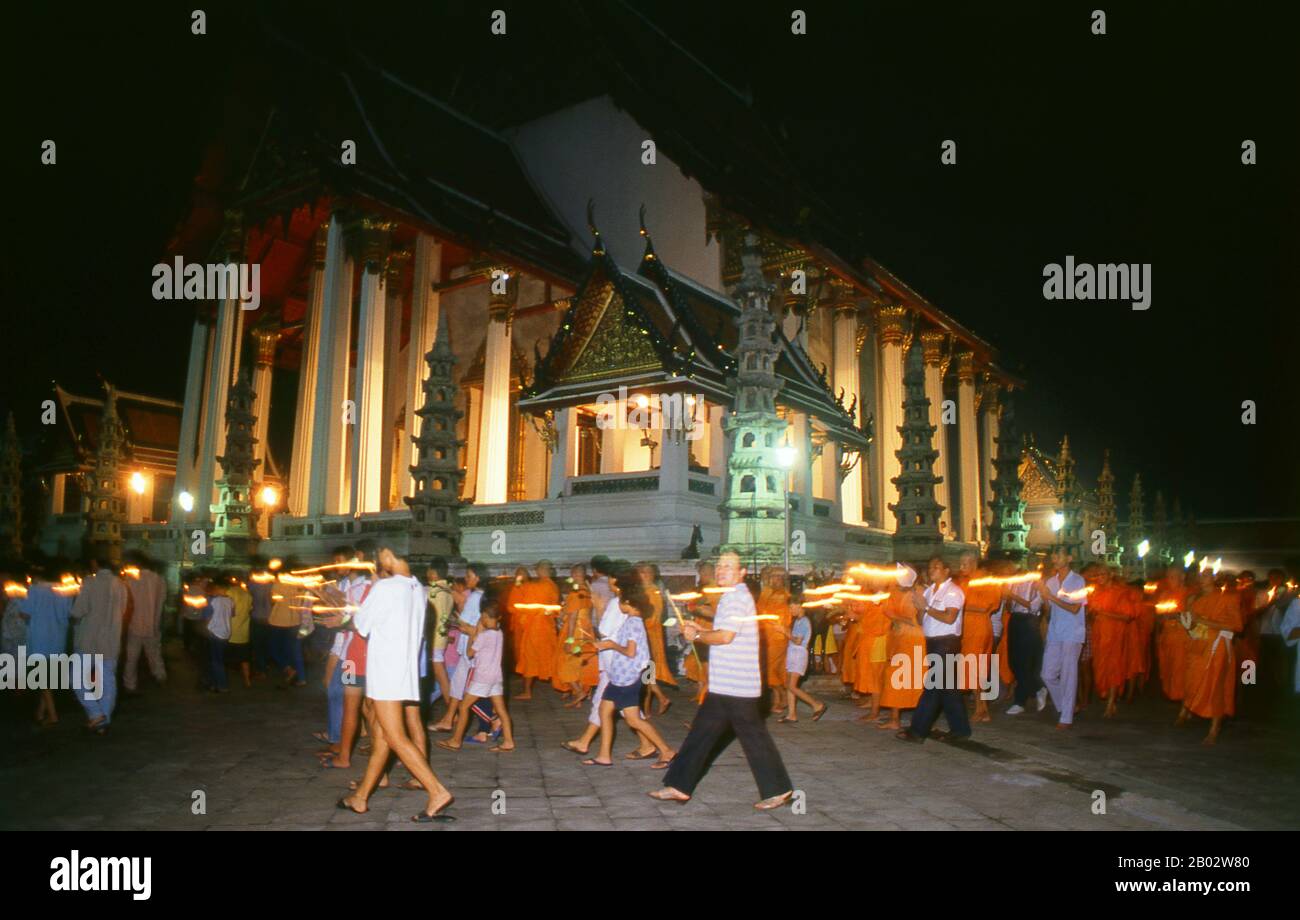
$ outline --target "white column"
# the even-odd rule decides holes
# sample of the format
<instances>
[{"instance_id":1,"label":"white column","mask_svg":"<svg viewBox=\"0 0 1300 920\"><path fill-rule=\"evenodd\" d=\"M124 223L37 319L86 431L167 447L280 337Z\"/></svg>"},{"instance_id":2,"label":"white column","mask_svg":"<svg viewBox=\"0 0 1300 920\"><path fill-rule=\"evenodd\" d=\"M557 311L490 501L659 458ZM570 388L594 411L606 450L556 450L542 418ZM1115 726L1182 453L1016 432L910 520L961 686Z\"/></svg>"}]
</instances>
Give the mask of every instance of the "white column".
<instances>
[{"instance_id":1,"label":"white column","mask_svg":"<svg viewBox=\"0 0 1300 920\"><path fill-rule=\"evenodd\" d=\"M353 397L356 411L352 442L351 509L354 514L377 512L381 509L383 416L384 343L386 287L383 264L368 255L361 282L358 335Z\"/></svg>"},{"instance_id":2,"label":"white column","mask_svg":"<svg viewBox=\"0 0 1300 920\"><path fill-rule=\"evenodd\" d=\"M331 217L327 238L320 326L320 349L313 411L311 460L309 468L307 514L311 516L340 513L345 433L342 421L342 406L346 391L351 315L352 264L346 253L342 216L337 214Z\"/></svg>"},{"instance_id":3,"label":"white column","mask_svg":"<svg viewBox=\"0 0 1300 920\"><path fill-rule=\"evenodd\" d=\"M202 394L207 354L208 324L198 317L193 326L178 448L175 494L193 490L196 470L199 422L202 411ZM169 511L168 520L175 518L177 506L173 500L173 507Z\"/></svg>"},{"instance_id":4,"label":"white column","mask_svg":"<svg viewBox=\"0 0 1300 920\"><path fill-rule=\"evenodd\" d=\"M677 400L666 400L660 397L662 407L659 430L651 433L659 442L659 464L658 487L661 492L688 492L688 485L690 442L686 438L684 414L687 410L682 401L684 396L677 393Z\"/></svg>"},{"instance_id":5,"label":"white column","mask_svg":"<svg viewBox=\"0 0 1300 920\"><path fill-rule=\"evenodd\" d=\"M856 399L860 402L859 362L857 348L858 319L856 302L843 298L835 307L833 318L834 355L834 389L837 396L843 391L843 401L846 408ZM864 524L861 465L855 465L840 484L839 494L844 524Z\"/></svg>"},{"instance_id":6,"label":"white column","mask_svg":"<svg viewBox=\"0 0 1300 920\"><path fill-rule=\"evenodd\" d=\"M979 408L983 426L982 430L980 520L986 528L991 519L992 482L995 476L994 464L997 458L997 448L996 439L1000 416L999 387L995 382L989 382L984 387Z\"/></svg>"},{"instance_id":7,"label":"white column","mask_svg":"<svg viewBox=\"0 0 1300 920\"><path fill-rule=\"evenodd\" d=\"M930 402L929 417L930 423L936 426L933 445L937 453L933 471L943 480L935 487L935 498L943 508L940 520L946 524L945 534L956 534L953 525L952 491L950 481L948 437L949 425L944 424L942 406L944 398L943 379L946 363L943 358L943 347L946 337L942 332L928 331L920 335L923 353L926 395Z\"/></svg>"},{"instance_id":8,"label":"white column","mask_svg":"<svg viewBox=\"0 0 1300 920\"><path fill-rule=\"evenodd\" d=\"M225 433L225 411L228 400L234 329L239 309L238 292L218 305L214 339L214 345L207 388L206 403L207 420L194 493L195 503L199 511L198 520L205 520L209 512L209 505L215 501L216 458L224 451Z\"/></svg>"},{"instance_id":9,"label":"white column","mask_svg":"<svg viewBox=\"0 0 1300 920\"><path fill-rule=\"evenodd\" d=\"M904 325L907 314L906 308L899 306L886 306L877 310L880 376L878 391L876 438L880 446L879 478L881 501L881 521L883 529L893 533L897 528L896 518L888 506L898 503L897 486L891 481L900 474L900 462L896 452L901 449L901 435L898 430L903 420L903 357Z\"/></svg>"},{"instance_id":10,"label":"white column","mask_svg":"<svg viewBox=\"0 0 1300 920\"><path fill-rule=\"evenodd\" d=\"M258 480L266 478L267 472L266 458L268 453L267 440L274 355L279 336L278 330L263 328L254 332L257 349L252 381L254 392L253 412L256 418L254 429L254 458L261 462L254 474Z\"/></svg>"},{"instance_id":11,"label":"white column","mask_svg":"<svg viewBox=\"0 0 1300 920\"><path fill-rule=\"evenodd\" d=\"M313 429L317 392L318 368L321 351L321 331L324 296L324 281L329 223L319 228L313 242L313 261L311 269L309 295L302 335L300 372L297 395L292 453L286 507L292 514L300 516L308 514L310 473L312 457Z\"/></svg>"},{"instance_id":12,"label":"white column","mask_svg":"<svg viewBox=\"0 0 1300 920\"><path fill-rule=\"evenodd\" d=\"M564 494L566 479L571 472L577 449L577 437L576 410L572 407L555 410L554 421L556 435L555 448L550 460L550 464L546 498L553 499Z\"/></svg>"},{"instance_id":13,"label":"white column","mask_svg":"<svg viewBox=\"0 0 1300 920\"><path fill-rule=\"evenodd\" d=\"M402 286L404 275L402 266L408 254L395 252L390 258L384 288L386 301L383 337L384 362L382 444L380 510L403 509L399 468L409 473L411 443L406 431L406 404L409 400L406 379L409 362L402 360L401 343L404 292Z\"/></svg>"},{"instance_id":14,"label":"white column","mask_svg":"<svg viewBox=\"0 0 1300 920\"><path fill-rule=\"evenodd\" d=\"M980 470L975 410L975 380L974 357L969 351L958 355L958 424L960 444L960 519L957 523L961 539L967 542L976 542L980 539L982 517L979 510L980 494L979 482Z\"/></svg>"},{"instance_id":15,"label":"white column","mask_svg":"<svg viewBox=\"0 0 1300 920\"><path fill-rule=\"evenodd\" d=\"M499 504L507 502L509 446L511 333L512 315L517 289L515 278L507 279L507 293L491 295L486 337L484 374L475 504Z\"/></svg>"},{"instance_id":16,"label":"white column","mask_svg":"<svg viewBox=\"0 0 1300 920\"><path fill-rule=\"evenodd\" d=\"M411 316L406 383L405 430L409 463L403 462L398 471L398 498L413 494L409 467L419 460L413 439L418 436L419 417L415 414L423 399L422 385L427 371L425 356L432 348L438 324L440 309L440 295L432 289L441 279L442 245L431 236L422 233L417 236L415 244Z\"/></svg>"}]
</instances>

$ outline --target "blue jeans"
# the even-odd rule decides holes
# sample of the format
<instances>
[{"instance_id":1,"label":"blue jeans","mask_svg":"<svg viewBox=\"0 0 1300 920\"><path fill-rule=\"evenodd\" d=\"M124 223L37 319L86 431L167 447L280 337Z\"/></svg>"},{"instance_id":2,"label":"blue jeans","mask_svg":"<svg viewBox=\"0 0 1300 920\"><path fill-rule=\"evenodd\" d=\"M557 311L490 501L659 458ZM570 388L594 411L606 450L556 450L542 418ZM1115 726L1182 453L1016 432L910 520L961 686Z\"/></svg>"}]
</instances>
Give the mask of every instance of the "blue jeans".
<instances>
[{"instance_id":1,"label":"blue jeans","mask_svg":"<svg viewBox=\"0 0 1300 920\"><path fill-rule=\"evenodd\" d=\"M298 633L299 627L295 625L283 627L273 627L272 654L277 663L282 667L291 667L295 672L294 681L302 681L306 679L306 671L302 651L302 640Z\"/></svg>"},{"instance_id":2,"label":"blue jeans","mask_svg":"<svg viewBox=\"0 0 1300 920\"><path fill-rule=\"evenodd\" d=\"M229 641L209 636L208 643L209 684L211 688L217 690L228 690L228 683L225 662L225 651Z\"/></svg>"},{"instance_id":3,"label":"blue jeans","mask_svg":"<svg viewBox=\"0 0 1300 920\"><path fill-rule=\"evenodd\" d=\"M330 744L338 744L341 740L341 732L344 708L344 689L342 679L344 668L343 661L338 661L335 665L327 691L327 700L328 716L327 733Z\"/></svg>"},{"instance_id":4,"label":"blue jeans","mask_svg":"<svg viewBox=\"0 0 1300 920\"><path fill-rule=\"evenodd\" d=\"M961 690L946 686L941 678L939 687L925 687L914 712L908 731L921 739L926 739L941 710L946 720L950 734L964 739L972 734ZM926 637L926 655L940 655L945 662L948 655L959 655L961 651L961 636Z\"/></svg>"},{"instance_id":5,"label":"blue jeans","mask_svg":"<svg viewBox=\"0 0 1300 920\"><path fill-rule=\"evenodd\" d=\"M77 656L80 689L76 689L76 695L91 721L101 719L101 726L107 726L110 722L115 706L117 693L116 674L116 659L103 658L103 668L95 672L93 663L86 662L85 658ZM98 684L92 688L91 683L92 674L95 678Z\"/></svg>"},{"instance_id":6,"label":"blue jeans","mask_svg":"<svg viewBox=\"0 0 1300 920\"><path fill-rule=\"evenodd\" d=\"M252 644L253 670L263 674L267 669L272 633L272 628L267 623L254 620L251 624L251 638Z\"/></svg>"}]
</instances>

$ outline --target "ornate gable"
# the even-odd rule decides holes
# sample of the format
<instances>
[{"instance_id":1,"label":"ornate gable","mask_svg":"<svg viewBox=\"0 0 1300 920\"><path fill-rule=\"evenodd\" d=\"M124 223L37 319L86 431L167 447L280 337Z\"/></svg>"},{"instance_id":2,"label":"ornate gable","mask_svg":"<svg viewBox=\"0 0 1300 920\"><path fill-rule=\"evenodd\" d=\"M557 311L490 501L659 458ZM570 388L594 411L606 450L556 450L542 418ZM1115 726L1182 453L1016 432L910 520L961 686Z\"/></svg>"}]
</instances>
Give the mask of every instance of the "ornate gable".
<instances>
[{"instance_id":1,"label":"ornate gable","mask_svg":"<svg viewBox=\"0 0 1300 920\"><path fill-rule=\"evenodd\" d=\"M554 383L574 383L609 376L656 370L663 366L653 340L654 332L650 322L625 296L604 271L596 269L562 324L563 340L556 343L557 352L553 360L548 356L548 379Z\"/></svg>"},{"instance_id":2,"label":"ornate gable","mask_svg":"<svg viewBox=\"0 0 1300 920\"><path fill-rule=\"evenodd\" d=\"M1022 499L1028 504L1049 503L1058 503L1059 497L1057 493L1055 482L1046 475L1039 464L1035 463L1032 457L1026 455L1022 457L1019 474L1023 484L1021 492Z\"/></svg>"}]
</instances>

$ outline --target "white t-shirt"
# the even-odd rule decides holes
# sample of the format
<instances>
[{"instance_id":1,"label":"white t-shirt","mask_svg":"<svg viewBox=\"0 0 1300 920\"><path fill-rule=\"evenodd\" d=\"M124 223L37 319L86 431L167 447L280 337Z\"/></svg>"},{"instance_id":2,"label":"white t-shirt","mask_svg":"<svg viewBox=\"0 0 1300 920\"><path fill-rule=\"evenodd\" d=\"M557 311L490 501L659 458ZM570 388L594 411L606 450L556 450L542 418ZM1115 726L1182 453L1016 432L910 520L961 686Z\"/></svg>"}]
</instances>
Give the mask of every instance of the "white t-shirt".
<instances>
[{"instance_id":1,"label":"white t-shirt","mask_svg":"<svg viewBox=\"0 0 1300 920\"><path fill-rule=\"evenodd\" d=\"M393 576L376 581L354 619L357 633L368 638L365 695L373 700L416 700L420 699L419 682L419 652L424 623L426 599L424 588L417 579L409 576Z\"/></svg>"},{"instance_id":2,"label":"white t-shirt","mask_svg":"<svg viewBox=\"0 0 1300 920\"><path fill-rule=\"evenodd\" d=\"M1081 605L1074 614L1054 603L1051 604L1051 615L1048 627L1047 641L1052 642L1084 643L1086 639L1086 616L1087 586L1083 576L1071 570L1062 582L1058 575L1053 575L1046 584L1049 594L1060 597L1068 603Z\"/></svg>"},{"instance_id":3,"label":"white t-shirt","mask_svg":"<svg viewBox=\"0 0 1300 920\"><path fill-rule=\"evenodd\" d=\"M211 615L207 622L208 631L211 636L220 640L228 640L231 635L231 622L233 614L233 601L230 597L223 595L215 595L208 598L208 604L211 611Z\"/></svg>"},{"instance_id":4,"label":"white t-shirt","mask_svg":"<svg viewBox=\"0 0 1300 920\"><path fill-rule=\"evenodd\" d=\"M960 636L962 632L963 613L965 601L964 592L950 578L939 585L931 585L926 588L923 595L928 607L946 610L955 607L959 612L952 624L945 623L931 615L927 610L922 621L923 635L927 637Z\"/></svg>"},{"instance_id":5,"label":"white t-shirt","mask_svg":"<svg viewBox=\"0 0 1300 920\"><path fill-rule=\"evenodd\" d=\"M741 698L758 698L762 692L762 678L759 662L760 639L753 596L744 583L740 583L719 597L712 629L734 631L735 636L731 643L709 646L708 693Z\"/></svg>"}]
</instances>

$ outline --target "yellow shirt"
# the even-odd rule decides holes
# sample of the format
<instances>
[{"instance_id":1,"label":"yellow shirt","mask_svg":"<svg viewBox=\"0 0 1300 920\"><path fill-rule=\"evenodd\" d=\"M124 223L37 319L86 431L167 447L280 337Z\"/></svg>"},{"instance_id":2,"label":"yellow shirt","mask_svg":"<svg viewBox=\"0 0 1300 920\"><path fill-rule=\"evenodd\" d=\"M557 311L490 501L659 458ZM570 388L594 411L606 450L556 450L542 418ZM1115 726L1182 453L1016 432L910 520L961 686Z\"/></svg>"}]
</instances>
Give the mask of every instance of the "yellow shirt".
<instances>
[{"instance_id":1,"label":"yellow shirt","mask_svg":"<svg viewBox=\"0 0 1300 920\"><path fill-rule=\"evenodd\" d=\"M237 585L233 585L227 588L227 593L233 603L233 612L231 626L231 635L229 640L230 644L247 644L250 640L250 626L252 603L252 596L247 590Z\"/></svg>"},{"instance_id":2,"label":"yellow shirt","mask_svg":"<svg viewBox=\"0 0 1300 920\"><path fill-rule=\"evenodd\" d=\"M299 627L301 623L301 618L298 611L292 610L287 595L280 600L274 600L268 622L271 627Z\"/></svg>"}]
</instances>

